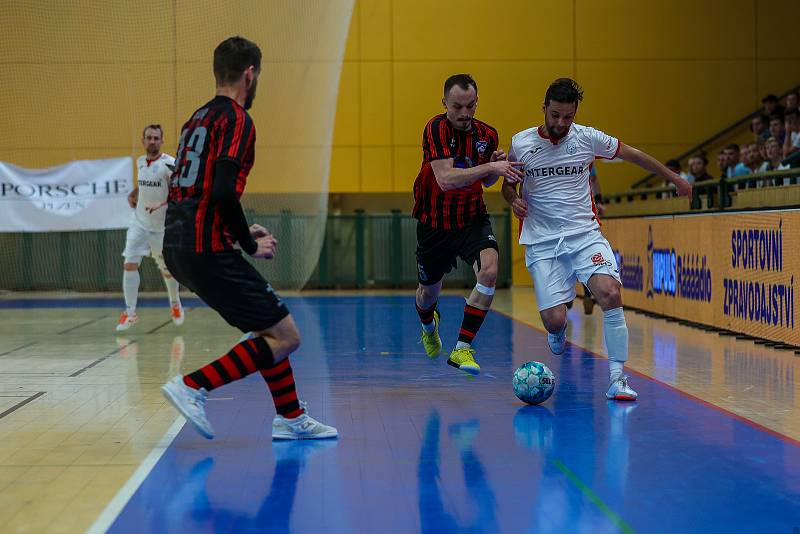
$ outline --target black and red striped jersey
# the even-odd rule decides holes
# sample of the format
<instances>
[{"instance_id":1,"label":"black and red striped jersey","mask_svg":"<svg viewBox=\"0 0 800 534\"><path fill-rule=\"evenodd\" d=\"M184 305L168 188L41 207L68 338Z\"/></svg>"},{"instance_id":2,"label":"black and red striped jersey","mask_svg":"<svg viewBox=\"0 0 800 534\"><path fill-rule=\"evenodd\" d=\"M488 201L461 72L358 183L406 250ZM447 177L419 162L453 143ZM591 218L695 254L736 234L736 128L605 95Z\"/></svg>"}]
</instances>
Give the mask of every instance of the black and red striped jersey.
<instances>
[{"instance_id":1,"label":"black and red striped jersey","mask_svg":"<svg viewBox=\"0 0 800 534\"><path fill-rule=\"evenodd\" d=\"M474 118L470 130L458 130L452 127L445 114L434 116L426 125L422 141L423 155L422 166L414 184L414 200L413 217L434 228L447 230L465 227L487 212L483 199L483 188L480 180L467 187L447 191L443 191L437 183L431 164L432 160L453 158L455 168L469 168L489 162L492 154L498 148L498 133L494 128Z\"/></svg>"},{"instance_id":2,"label":"black and red striped jersey","mask_svg":"<svg viewBox=\"0 0 800 534\"><path fill-rule=\"evenodd\" d=\"M224 96L217 96L194 113L182 128L174 170L170 183L169 201L166 215L164 247L191 249L198 253L212 253L232 250L236 239L223 222L222 213L212 197L216 163L220 160L230 160L238 166L235 188L237 197L241 197L246 184L247 177L254 163L254 152L256 133L254 124L247 111L231 98Z\"/></svg>"}]
</instances>

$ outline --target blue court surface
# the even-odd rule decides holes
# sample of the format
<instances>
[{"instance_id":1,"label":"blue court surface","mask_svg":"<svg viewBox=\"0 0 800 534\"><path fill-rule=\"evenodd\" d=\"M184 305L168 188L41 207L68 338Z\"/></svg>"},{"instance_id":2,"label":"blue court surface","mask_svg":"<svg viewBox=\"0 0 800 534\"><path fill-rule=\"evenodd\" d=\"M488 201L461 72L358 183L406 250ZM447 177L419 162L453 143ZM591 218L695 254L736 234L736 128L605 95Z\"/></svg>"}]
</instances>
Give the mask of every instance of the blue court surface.
<instances>
[{"instance_id":1,"label":"blue court surface","mask_svg":"<svg viewBox=\"0 0 800 534\"><path fill-rule=\"evenodd\" d=\"M340 440L317 442L272 442L270 431L275 408L259 374L211 392L207 410L218 437L208 442L186 424L112 524L110 532L595 532L770 532L791 534L800 524L800 445L639 374L630 375L641 399L636 403L607 402L608 361L572 345L561 358L549 354L544 333L497 313L490 312L476 340L477 358L484 372L474 379L446 365L446 354L429 361L418 342L419 327L411 296L399 297L311 297L286 299L303 335L303 346L292 358L300 396L309 402L309 414L339 428ZM512 395L511 378L514 367L528 360L542 361L552 369L558 382L553 397L542 406L525 406ZM446 297L441 300L443 338L446 352L454 345L463 310L462 298Z\"/></svg>"}]
</instances>

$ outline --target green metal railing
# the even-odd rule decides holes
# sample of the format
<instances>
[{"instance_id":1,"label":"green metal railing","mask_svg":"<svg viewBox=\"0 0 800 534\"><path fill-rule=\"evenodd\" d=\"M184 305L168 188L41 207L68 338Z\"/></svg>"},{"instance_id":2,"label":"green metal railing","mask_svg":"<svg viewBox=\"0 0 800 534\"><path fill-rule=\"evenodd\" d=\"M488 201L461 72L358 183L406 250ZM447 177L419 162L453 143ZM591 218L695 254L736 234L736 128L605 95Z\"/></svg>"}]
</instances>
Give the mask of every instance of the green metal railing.
<instances>
[{"instance_id":1,"label":"green metal railing","mask_svg":"<svg viewBox=\"0 0 800 534\"><path fill-rule=\"evenodd\" d=\"M404 212L396 211L386 214L367 214L361 209L351 214L307 215L287 211L271 214L263 214L248 210L248 220L265 226L279 239L278 254L274 260L253 260L253 264L276 288L297 288L308 278L305 288L394 288L415 286L417 278L415 255L416 241L416 221ZM0 290L22 291L59 290L88 291L121 291L123 252L125 242L125 230L101 231L0 234ZM510 212L491 214L501 256L498 286L503 287L511 284L511 247L515 245L511 236ZM152 261L144 261L141 270L141 290L158 291L164 288L160 274ZM459 261L459 267L445 278L448 287L468 287L474 285L475 279L471 268Z\"/></svg>"}]
</instances>

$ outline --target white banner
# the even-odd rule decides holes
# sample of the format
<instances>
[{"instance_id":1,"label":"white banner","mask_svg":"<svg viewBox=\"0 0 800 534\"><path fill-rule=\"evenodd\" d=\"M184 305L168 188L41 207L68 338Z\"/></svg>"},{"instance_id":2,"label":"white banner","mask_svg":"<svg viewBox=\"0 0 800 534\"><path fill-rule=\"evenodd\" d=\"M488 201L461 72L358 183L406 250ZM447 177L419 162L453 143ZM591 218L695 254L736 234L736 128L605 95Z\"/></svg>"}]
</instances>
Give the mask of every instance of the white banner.
<instances>
[{"instance_id":1,"label":"white banner","mask_svg":"<svg viewBox=\"0 0 800 534\"><path fill-rule=\"evenodd\" d=\"M114 159L75 161L59 166L46 169L26 169L0 161L0 232L39 232L85 230L114 229L127 228L131 219L131 212L126 197L133 187L133 163L130 157Z\"/></svg>"}]
</instances>

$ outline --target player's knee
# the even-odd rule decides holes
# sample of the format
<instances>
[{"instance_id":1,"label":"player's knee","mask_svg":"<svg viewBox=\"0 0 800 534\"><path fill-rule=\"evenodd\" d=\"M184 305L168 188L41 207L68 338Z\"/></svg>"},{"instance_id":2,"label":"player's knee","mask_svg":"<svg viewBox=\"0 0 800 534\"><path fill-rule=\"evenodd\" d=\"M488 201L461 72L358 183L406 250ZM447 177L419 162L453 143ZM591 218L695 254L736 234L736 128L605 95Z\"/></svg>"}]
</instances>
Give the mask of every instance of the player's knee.
<instances>
[{"instance_id":1,"label":"player's knee","mask_svg":"<svg viewBox=\"0 0 800 534\"><path fill-rule=\"evenodd\" d=\"M622 305L622 301L620 288L618 284L610 284L601 288L600 288L594 292L595 297L602 308L606 309L618 307Z\"/></svg>"},{"instance_id":2,"label":"player's knee","mask_svg":"<svg viewBox=\"0 0 800 534\"><path fill-rule=\"evenodd\" d=\"M490 287L495 287L497 279L497 264L486 266L479 272L477 278L479 283L485 286Z\"/></svg>"},{"instance_id":3,"label":"player's knee","mask_svg":"<svg viewBox=\"0 0 800 534\"><path fill-rule=\"evenodd\" d=\"M566 310L563 312L551 310L549 313L542 313L541 317L544 326L547 331L553 334L560 333L563 329L566 322Z\"/></svg>"},{"instance_id":4,"label":"player's knee","mask_svg":"<svg viewBox=\"0 0 800 534\"><path fill-rule=\"evenodd\" d=\"M139 267L139 264L135 263L125 263L124 266L124 270L127 271L137 271Z\"/></svg>"}]
</instances>

